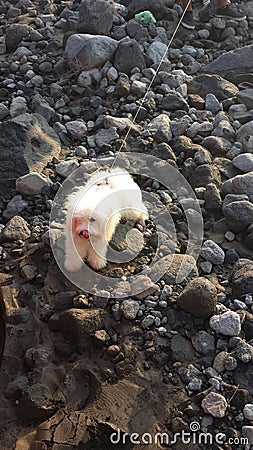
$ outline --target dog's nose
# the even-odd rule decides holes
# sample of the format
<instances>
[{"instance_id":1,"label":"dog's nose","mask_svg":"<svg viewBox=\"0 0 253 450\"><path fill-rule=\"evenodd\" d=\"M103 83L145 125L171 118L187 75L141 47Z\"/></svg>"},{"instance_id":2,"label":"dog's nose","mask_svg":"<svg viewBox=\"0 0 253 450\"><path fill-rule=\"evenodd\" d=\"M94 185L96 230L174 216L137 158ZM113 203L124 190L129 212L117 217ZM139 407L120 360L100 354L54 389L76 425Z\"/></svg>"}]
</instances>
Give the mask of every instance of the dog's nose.
<instances>
[{"instance_id":1,"label":"dog's nose","mask_svg":"<svg viewBox=\"0 0 253 450\"><path fill-rule=\"evenodd\" d=\"M81 230L79 234L80 237L87 239L89 238L89 231L85 229L86 230Z\"/></svg>"}]
</instances>

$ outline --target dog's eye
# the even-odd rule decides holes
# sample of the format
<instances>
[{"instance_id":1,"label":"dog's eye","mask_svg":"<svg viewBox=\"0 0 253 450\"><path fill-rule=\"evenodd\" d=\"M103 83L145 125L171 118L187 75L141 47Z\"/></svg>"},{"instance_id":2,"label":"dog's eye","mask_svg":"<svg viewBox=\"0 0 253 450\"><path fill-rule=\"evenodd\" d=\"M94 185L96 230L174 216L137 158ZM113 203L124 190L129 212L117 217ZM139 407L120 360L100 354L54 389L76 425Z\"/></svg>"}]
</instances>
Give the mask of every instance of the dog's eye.
<instances>
[{"instance_id":1,"label":"dog's eye","mask_svg":"<svg viewBox=\"0 0 253 450\"><path fill-rule=\"evenodd\" d=\"M90 217L89 221L91 222L95 222L95 218L91 217Z\"/></svg>"}]
</instances>

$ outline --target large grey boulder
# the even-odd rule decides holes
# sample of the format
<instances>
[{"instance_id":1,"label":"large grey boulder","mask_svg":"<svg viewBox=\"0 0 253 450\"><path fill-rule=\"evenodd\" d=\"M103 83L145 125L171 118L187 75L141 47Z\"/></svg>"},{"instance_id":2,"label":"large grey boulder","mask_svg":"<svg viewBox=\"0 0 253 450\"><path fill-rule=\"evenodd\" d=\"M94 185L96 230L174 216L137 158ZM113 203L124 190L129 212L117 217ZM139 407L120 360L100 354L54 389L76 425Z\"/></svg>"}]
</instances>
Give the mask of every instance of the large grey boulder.
<instances>
[{"instance_id":1,"label":"large grey boulder","mask_svg":"<svg viewBox=\"0 0 253 450\"><path fill-rule=\"evenodd\" d=\"M58 157L61 150L58 136L48 124L44 117L38 114L30 114L26 113L20 115L14 119L0 123L0 196L3 197L15 190L15 179L30 172L41 172L47 164L54 156Z\"/></svg>"},{"instance_id":2,"label":"large grey boulder","mask_svg":"<svg viewBox=\"0 0 253 450\"><path fill-rule=\"evenodd\" d=\"M111 5L103 0L96 0L94 3L94 0L85 0L81 2L79 9L79 19L77 25L77 33L87 33L96 35L99 34L104 35L110 32L113 24L113 9Z\"/></svg>"},{"instance_id":3,"label":"large grey boulder","mask_svg":"<svg viewBox=\"0 0 253 450\"><path fill-rule=\"evenodd\" d=\"M103 66L106 62L110 60L114 53L118 45L117 41L109 37L105 36L96 36L89 34L74 34L69 37L66 44L65 51L65 56L68 62L72 67L74 63L75 65L81 65L90 69Z\"/></svg>"},{"instance_id":4,"label":"large grey boulder","mask_svg":"<svg viewBox=\"0 0 253 450\"><path fill-rule=\"evenodd\" d=\"M203 70L208 73L219 74L223 76L227 74L232 73L236 70L236 73L247 73L253 71L253 44L247 46L229 51L221 55L210 63L205 66Z\"/></svg>"}]
</instances>

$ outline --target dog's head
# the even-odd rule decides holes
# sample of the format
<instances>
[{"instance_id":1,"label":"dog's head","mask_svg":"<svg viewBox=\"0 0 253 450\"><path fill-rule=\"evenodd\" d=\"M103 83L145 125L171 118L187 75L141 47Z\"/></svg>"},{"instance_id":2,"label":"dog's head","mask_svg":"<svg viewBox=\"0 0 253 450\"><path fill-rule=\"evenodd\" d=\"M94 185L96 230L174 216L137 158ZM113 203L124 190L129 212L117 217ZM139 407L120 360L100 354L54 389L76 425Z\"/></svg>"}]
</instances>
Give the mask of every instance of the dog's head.
<instances>
[{"instance_id":1,"label":"dog's head","mask_svg":"<svg viewBox=\"0 0 253 450\"><path fill-rule=\"evenodd\" d=\"M72 232L77 234L80 238L85 239L89 239L92 237L102 237L105 233L106 221L104 217L96 213L92 213L91 211L80 211L72 217Z\"/></svg>"}]
</instances>

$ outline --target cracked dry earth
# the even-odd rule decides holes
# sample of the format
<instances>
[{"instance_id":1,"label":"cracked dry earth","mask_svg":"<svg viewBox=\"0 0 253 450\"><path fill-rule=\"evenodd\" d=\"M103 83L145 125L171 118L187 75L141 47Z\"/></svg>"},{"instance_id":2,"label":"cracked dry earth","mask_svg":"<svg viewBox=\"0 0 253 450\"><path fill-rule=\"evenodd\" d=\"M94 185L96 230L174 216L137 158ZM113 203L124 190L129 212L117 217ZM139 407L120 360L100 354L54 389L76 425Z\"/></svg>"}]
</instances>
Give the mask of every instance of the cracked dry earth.
<instances>
[{"instance_id":1,"label":"cracked dry earth","mask_svg":"<svg viewBox=\"0 0 253 450\"><path fill-rule=\"evenodd\" d=\"M158 368L164 361L157 361L157 365L145 363L143 340L139 328L130 323L117 324L108 314L94 309L92 314L97 316L97 320L110 334L117 333L124 356L117 361L113 355L109 356L99 339L89 336L89 331L85 330L80 342L84 349L80 355L71 353L71 357L67 358L62 355L55 355L53 349L56 345L64 347L64 342L57 331L49 330L48 323L40 320L39 295L34 292L32 296L30 291L23 293L32 303L28 320L20 321L14 286L1 287L1 292L5 299L9 315L14 320L7 328L7 339L0 380L1 384L0 403L1 449L48 449L61 450L74 448L81 449L110 449L121 448L121 444L111 445L109 435L119 429L123 432L150 433L167 430L163 424L166 417L170 417L177 406L182 407L187 400L184 387L179 384L167 386L161 382L161 372ZM48 283L47 287L48 291L56 288L55 284L66 283L60 273L56 276L57 270L53 264L47 275L55 285ZM163 350L162 358L167 358L167 349L164 339L155 338ZM38 349L32 355L27 353L23 362L23 354L29 348ZM153 445L138 445L136 448L157 448ZM122 448L135 448L126 442ZM153 343L149 339L144 347L150 347ZM68 353L68 348L61 348L61 353ZM26 384L29 379L31 392ZM20 399L13 402L13 396ZM74 335L73 342L77 339Z\"/></svg>"}]
</instances>

